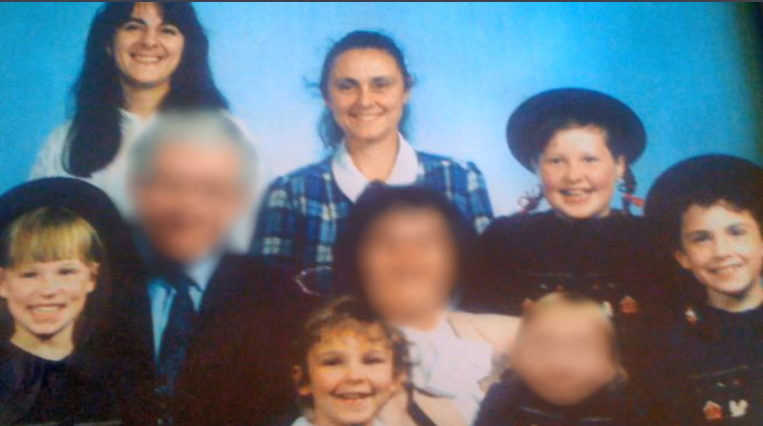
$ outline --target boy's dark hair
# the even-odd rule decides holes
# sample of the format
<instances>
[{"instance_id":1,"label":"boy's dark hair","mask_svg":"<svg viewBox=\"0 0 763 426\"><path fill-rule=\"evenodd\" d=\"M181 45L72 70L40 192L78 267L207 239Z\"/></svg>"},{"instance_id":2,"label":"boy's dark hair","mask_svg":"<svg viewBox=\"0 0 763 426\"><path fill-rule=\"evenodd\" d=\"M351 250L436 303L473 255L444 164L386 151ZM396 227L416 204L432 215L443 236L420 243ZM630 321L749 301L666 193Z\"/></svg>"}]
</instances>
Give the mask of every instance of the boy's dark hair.
<instances>
[{"instance_id":1,"label":"boy's dark hair","mask_svg":"<svg viewBox=\"0 0 763 426\"><path fill-rule=\"evenodd\" d=\"M693 206L709 207L721 202L738 211L750 211L763 232L763 169L748 160L728 155L705 155L686 160L672 167L658 178L648 196L644 214L658 226L664 242L673 251L681 249L681 231L684 214Z\"/></svg>"}]
</instances>

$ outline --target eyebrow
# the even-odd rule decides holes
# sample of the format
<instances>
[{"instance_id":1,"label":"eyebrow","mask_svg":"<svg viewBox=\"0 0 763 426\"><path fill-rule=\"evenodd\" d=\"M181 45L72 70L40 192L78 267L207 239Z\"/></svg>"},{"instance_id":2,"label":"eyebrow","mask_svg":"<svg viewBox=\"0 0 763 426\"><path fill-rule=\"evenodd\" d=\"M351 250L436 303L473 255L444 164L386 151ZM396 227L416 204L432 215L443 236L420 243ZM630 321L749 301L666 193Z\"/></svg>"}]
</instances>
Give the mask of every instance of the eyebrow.
<instances>
[{"instance_id":1,"label":"eyebrow","mask_svg":"<svg viewBox=\"0 0 763 426\"><path fill-rule=\"evenodd\" d=\"M689 230L683 233L688 236L693 234L704 233L712 233L712 230L704 228L698 228L696 229ZM741 222L737 222L727 225L722 229L727 229L733 227L749 228L751 225L747 223Z\"/></svg>"},{"instance_id":2,"label":"eyebrow","mask_svg":"<svg viewBox=\"0 0 763 426\"><path fill-rule=\"evenodd\" d=\"M130 17L125 24L130 23L139 23L137 24L147 25L147 22L141 18L134 17Z\"/></svg>"},{"instance_id":3,"label":"eyebrow","mask_svg":"<svg viewBox=\"0 0 763 426\"><path fill-rule=\"evenodd\" d=\"M148 24L143 18L135 17L130 17L125 23L125 24L130 23L135 23L143 25L148 25ZM177 27L177 25L170 22L168 22L164 20L160 21L160 26L173 26Z\"/></svg>"}]
</instances>

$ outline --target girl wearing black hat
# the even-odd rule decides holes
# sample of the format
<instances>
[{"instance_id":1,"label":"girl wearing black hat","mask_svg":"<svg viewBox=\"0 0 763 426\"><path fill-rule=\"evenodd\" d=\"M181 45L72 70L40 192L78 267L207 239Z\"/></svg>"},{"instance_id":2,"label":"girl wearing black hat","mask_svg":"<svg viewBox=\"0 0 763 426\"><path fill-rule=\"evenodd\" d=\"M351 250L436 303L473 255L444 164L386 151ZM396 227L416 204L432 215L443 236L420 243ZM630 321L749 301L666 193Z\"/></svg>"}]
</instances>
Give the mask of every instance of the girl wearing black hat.
<instances>
[{"instance_id":1,"label":"girl wearing black hat","mask_svg":"<svg viewBox=\"0 0 763 426\"><path fill-rule=\"evenodd\" d=\"M582 89L558 89L539 94L524 102L513 114L508 122L507 138L512 154L527 169L537 175L541 183L539 193L525 198L521 214L499 219L481 236L476 258L477 273L465 295L465 303L474 311L520 314L544 295L557 291L575 292L597 300L613 318L621 333L625 367L631 370L634 385L641 380L639 371L649 364L648 349L641 344L648 320L657 315L647 309L658 306L647 286L654 281L650 275L654 269L650 261L652 241L647 224L643 219L631 215L630 208L640 201L634 197L636 182L630 167L643 154L647 139L644 126L633 110L619 100L603 93ZM623 192L623 209L618 210L611 208L617 191ZM544 198L552 208L548 212L534 213Z\"/></svg>"},{"instance_id":2,"label":"girl wearing black hat","mask_svg":"<svg viewBox=\"0 0 763 426\"><path fill-rule=\"evenodd\" d=\"M106 379L112 369L96 353L95 345L104 343L100 338L105 336L105 306L111 273L108 246L121 231L112 218L119 216L105 195L88 184L68 179L49 179L22 186L0 198L0 323L3 327L0 351L0 425L48 424L74 424L110 421L115 417L112 387ZM102 235L108 227L113 236ZM121 245L120 249L126 250L129 245Z\"/></svg>"},{"instance_id":3,"label":"girl wearing black hat","mask_svg":"<svg viewBox=\"0 0 763 426\"><path fill-rule=\"evenodd\" d=\"M763 425L763 169L743 159L722 155L708 155L687 160L673 167L660 177L649 194L646 215L660 225L665 241L665 253L673 256L687 273L678 280L683 287L686 317L670 334L669 342L662 352L669 358L663 362L663 400L673 403L674 425Z\"/></svg>"}]
</instances>

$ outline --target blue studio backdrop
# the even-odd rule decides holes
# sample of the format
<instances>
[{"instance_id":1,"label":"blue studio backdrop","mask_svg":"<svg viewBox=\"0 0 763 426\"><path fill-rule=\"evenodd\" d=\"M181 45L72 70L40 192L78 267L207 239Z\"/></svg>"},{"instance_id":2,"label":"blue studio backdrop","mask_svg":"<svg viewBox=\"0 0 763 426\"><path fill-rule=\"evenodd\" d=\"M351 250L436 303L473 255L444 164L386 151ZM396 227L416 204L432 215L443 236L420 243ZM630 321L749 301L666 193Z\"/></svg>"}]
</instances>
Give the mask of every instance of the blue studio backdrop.
<instances>
[{"instance_id":1,"label":"blue studio backdrop","mask_svg":"<svg viewBox=\"0 0 763 426\"><path fill-rule=\"evenodd\" d=\"M759 6L726 3L240 3L210 2L195 5L211 39L213 68L219 84L231 102L234 113L246 122L255 134L271 178L326 156L315 130L323 104L310 84L318 78L322 57L332 41L355 29L383 30L401 43L417 81L412 98L412 141L418 149L474 161L485 172L497 213L516 212L516 198L536 184L536 179L513 160L505 144L505 127L509 114L525 99L540 91L563 86L585 87L612 93L633 107L643 118L651 140L646 154L635 168L642 196L661 170L686 157L711 151L741 155L761 164L763 125L762 38L759 27ZM25 181L37 152L48 134L66 120L70 86L80 67L88 28L98 3L17 3L0 3L0 94L0 192Z\"/></svg>"}]
</instances>

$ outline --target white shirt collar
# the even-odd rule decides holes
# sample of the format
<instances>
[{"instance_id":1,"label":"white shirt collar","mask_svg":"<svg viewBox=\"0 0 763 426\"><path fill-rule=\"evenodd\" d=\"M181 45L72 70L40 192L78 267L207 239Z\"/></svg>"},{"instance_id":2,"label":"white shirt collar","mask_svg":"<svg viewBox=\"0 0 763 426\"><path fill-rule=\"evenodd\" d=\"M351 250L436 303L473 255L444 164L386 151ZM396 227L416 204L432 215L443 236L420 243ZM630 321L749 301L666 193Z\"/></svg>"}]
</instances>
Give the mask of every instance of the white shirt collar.
<instances>
[{"instance_id":1,"label":"white shirt collar","mask_svg":"<svg viewBox=\"0 0 763 426\"><path fill-rule=\"evenodd\" d=\"M185 268L185 272L194 282L198 287L200 291L204 292L208 286L221 261L221 255L217 254L213 254Z\"/></svg>"},{"instance_id":2,"label":"white shirt collar","mask_svg":"<svg viewBox=\"0 0 763 426\"><path fill-rule=\"evenodd\" d=\"M300 417L296 422L291 425L294 426L313 426L313 422L312 424L308 419L304 417ZM375 426L385 426L377 419L376 419L373 424Z\"/></svg>"},{"instance_id":3,"label":"white shirt collar","mask_svg":"<svg viewBox=\"0 0 763 426\"><path fill-rule=\"evenodd\" d=\"M341 191L354 203L364 191L370 182L354 164L345 143L342 143L333 156L332 165L333 175ZM399 148L395 164L389 177L385 183L389 185L404 186L413 184L417 181L419 169L418 155L402 135L399 135Z\"/></svg>"}]
</instances>

